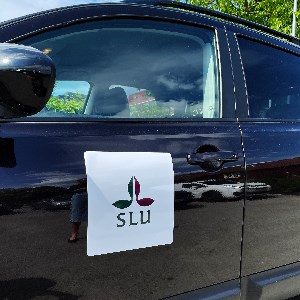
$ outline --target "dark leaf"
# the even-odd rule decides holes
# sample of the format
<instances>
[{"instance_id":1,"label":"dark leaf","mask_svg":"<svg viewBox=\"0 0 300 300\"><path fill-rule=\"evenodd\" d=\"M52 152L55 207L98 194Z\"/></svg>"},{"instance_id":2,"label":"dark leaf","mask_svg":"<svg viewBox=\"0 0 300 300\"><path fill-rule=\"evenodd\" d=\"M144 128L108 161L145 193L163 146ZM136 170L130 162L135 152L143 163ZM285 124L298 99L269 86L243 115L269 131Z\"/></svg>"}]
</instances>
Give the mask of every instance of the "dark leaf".
<instances>
[{"instance_id":1,"label":"dark leaf","mask_svg":"<svg viewBox=\"0 0 300 300\"><path fill-rule=\"evenodd\" d=\"M140 192L140 184L138 180L137 181L136 177L134 177L135 181L135 194L137 198Z\"/></svg>"},{"instance_id":2,"label":"dark leaf","mask_svg":"<svg viewBox=\"0 0 300 300\"><path fill-rule=\"evenodd\" d=\"M113 205L118 208L121 209L122 209L126 208L130 206L132 202L132 199L131 201L129 200L120 200L116 201L116 202L111 205Z\"/></svg>"},{"instance_id":3,"label":"dark leaf","mask_svg":"<svg viewBox=\"0 0 300 300\"><path fill-rule=\"evenodd\" d=\"M128 184L128 191L131 198L132 200L133 198L133 177L132 177Z\"/></svg>"},{"instance_id":4,"label":"dark leaf","mask_svg":"<svg viewBox=\"0 0 300 300\"><path fill-rule=\"evenodd\" d=\"M141 206L150 206L154 201L153 199L149 198L143 198L139 200L137 200L137 203Z\"/></svg>"}]
</instances>

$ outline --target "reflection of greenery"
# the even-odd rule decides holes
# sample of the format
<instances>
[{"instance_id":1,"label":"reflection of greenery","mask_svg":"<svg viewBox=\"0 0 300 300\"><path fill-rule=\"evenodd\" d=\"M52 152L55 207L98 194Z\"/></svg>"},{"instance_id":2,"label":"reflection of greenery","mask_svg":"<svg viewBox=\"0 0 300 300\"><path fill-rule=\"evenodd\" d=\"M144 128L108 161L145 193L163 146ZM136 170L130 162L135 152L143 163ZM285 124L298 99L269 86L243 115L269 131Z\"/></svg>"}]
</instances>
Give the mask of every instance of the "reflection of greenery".
<instances>
[{"instance_id":1,"label":"reflection of greenery","mask_svg":"<svg viewBox=\"0 0 300 300\"><path fill-rule=\"evenodd\" d=\"M272 177L266 178L265 183L270 185L272 188L272 193L277 194L300 194L300 180L299 175L293 175L289 176L283 175L277 175L276 177Z\"/></svg>"},{"instance_id":2,"label":"reflection of greenery","mask_svg":"<svg viewBox=\"0 0 300 300\"><path fill-rule=\"evenodd\" d=\"M67 93L61 96L52 96L49 100L46 106L47 109L53 111L58 112L62 112L66 113L75 114L81 113L84 107L86 96L77 92L75 93Z\"/></svg>"},{"instance_id":3,"label":"reflection of greenery","mask_svg":"<svg viewBox=\"0 0 300 300\"><path fill-rule=\"evenodd\" d=\"M190 112L190 117L197 117L202 118L203 116L203 107L202 103L194 103L196 104L191 104L189 108Z\"/></svg>"},{"instance_id":4,"label":"reflection of greenery","mask_svg":"<svg viewBox=\"0 0 300 300\"><path fill-rule=\"evenodd\" d=\"M166 107L158 106L155 101L151 101L144 103L130 106L130 117L137 118L154 118L171 117L172 115L172 111L170 107Z\"/></svg>"},{"instance_id":5,"label":"reflection of greenery","mask_svg":"<svg viewBox=\"0 0 300 300\"><path fill-rule=\"evenodd\" d=\"M4 206L8 206L12 208L21 208L24 204L29 205L38 202L42 200L49 199L56 197L64 197L68 196L70 199L71 195L69 189L60 187L43 186L43 187L28 188L12 189L0 189L0 204L3 204Z\"/></svg>"},{"instance_id":6,"label":"reflection of greenery","mask_svg":"<svg viewBox=\"0 0 300 300\"><path fill-rule=\"evenodd\" d=\"M175 114L175 109L172 105L164 106L157 105L156 101L150 101L145 103L130 106L130 117L137 118L156 118L181 117L186 117L190 118L195 117L202 118L203 111L202 106L201 104L192 104L188 106L186 112L184 112L180 115L179 113Z\"/></svg>"}]
</instances>

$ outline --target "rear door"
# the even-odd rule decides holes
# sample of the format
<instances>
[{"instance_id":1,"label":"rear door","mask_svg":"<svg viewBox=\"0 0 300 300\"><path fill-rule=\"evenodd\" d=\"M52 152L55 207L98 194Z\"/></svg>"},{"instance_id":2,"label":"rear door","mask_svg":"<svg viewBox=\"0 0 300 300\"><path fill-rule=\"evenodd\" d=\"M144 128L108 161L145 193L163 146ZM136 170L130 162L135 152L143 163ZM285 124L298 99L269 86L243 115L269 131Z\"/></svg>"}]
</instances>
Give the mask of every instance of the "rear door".
<instances>
[{"instance_id":1,"label":"rear door","mask_svg":"<svg viewBox=\"0 0 300 300\"><path fill-rule=\"evenodd\" d=\"M189 15L188 22L186 13L143 7L135 8L136 15L149 15L142 20L134 15L133 10L130 17L124 18L124 6L114 6L114 16L110 7L98 6L50 14L45 22L55 22L74 13L77 19L84 16L109 15L107 19L72 24L34 34L17 41L40 49L53 58L57 68L57 83L51 98L43 111L30 118L1 121L0 128L2 151L5 158L1 171L1 223L1 293L8 298L45 296L96 299L157 299L233 280L233 284L223 287L233 294L238 294L239 286L244 177L241 137L234 115L234 101L230 59L224 30L200 17ZM80 229L79 242L72 244L66 243L71 229L70 214L71 198L86 180L84 158L84 151L127 152L163 152L171 154L174 168L175 207L174 242L168 245L91 257L87 256L86 222ZM12 35L19 36L15 29L10 28L7 34L12 42ZM41 16L36 19L35 26L42 28L43 20ZM28 21L24 21L23 28L27 28Z\"/></svg>"},{"instance_id":2,"label":"rear door","mask_svg":"<svg viewBox=\"0 0 300 300\"><path fill-rule=\"evenodd\" d=\"M251 36L241 34L232 39L232 44L233 53L238 45L241 57L234 59L235 72L245 76L246 88L246 94L242 83L240 86L242 91L237 105L245 150L246 162L247 180L242 263L242 276L248 276L262 271L259 275L245 280L245 293L261 296L269 291L268 297L272 298L276 297L287 298L300 294L299 283L295 284L295 278L299 271L299 264L292 264L299 261L299 234L300 224L299 185L300 129L299 125L300 113L300 92L299 85L300 63L299 48L271 38L262 37L258 34ZM287 266L273 271L269 271L281 266ZM280 289L275 288L280 282Z\"/></svg>"}]
</instances>

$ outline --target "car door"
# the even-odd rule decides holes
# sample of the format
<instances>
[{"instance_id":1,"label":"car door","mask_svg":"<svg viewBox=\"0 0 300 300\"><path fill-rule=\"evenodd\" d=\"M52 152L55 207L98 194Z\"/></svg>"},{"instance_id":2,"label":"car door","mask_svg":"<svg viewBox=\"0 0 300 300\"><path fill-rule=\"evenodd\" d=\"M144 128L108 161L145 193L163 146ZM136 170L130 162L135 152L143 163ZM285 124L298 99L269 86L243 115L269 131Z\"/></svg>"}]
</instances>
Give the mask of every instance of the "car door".
<instances>
[{"instance_id":1,"label":"car door","mask_svg":"<svg viewBox=\"0 0 300 300\"><path fill-rule=\"evenodd\" d=\"M1 293L8 298L43 296L96 299L155 299L170 296L232 280L233 283L212 287L212 293L229 292L233 295L239 295L240 260L244 186L245 181L240 131L234 115L234 98L230 59L225 32L217 21L210 21L203 17L172 10L142 6L126 7L128 17L124 17L124 5L106 6L102 5L68 9L34 17L3 28L2 39L33 46L47 53L53 60L57 69L57 84L47 106L36 116L21 119L1 120L0 133L4 159L1 168L1 270ZM80 229L79 242L72 244L66 242L72 225L69 221L71 199L79 187L86 184L84 151L125 152L163 152L172 154L174 174L174 239L173 244L91 257L87 257L86 222Z\"/></svg>"},{"instance_id":2,"label":"car door","mask_svg":"<svg viewBox=\"0 0 300 300\"><path fill-rule=\"evenodd\" d=\"M237 108L245 150L247 178L245 213L242 258L242 275L245 279L243 295L251 295L258 298L262 297L277 298L283 299L299 295L299 264L295 263L299 260L299 175L299 85L298 81L300 69L299 49L293 45L270 38L263 37L257 34L250 35L245 33L230 36L232 52L237 54L233 60L235 72L241 78L245 78L245 84L240 83L240 96ZM256 276L251 274L262 272Z\"/></svg>"}]
</instances>

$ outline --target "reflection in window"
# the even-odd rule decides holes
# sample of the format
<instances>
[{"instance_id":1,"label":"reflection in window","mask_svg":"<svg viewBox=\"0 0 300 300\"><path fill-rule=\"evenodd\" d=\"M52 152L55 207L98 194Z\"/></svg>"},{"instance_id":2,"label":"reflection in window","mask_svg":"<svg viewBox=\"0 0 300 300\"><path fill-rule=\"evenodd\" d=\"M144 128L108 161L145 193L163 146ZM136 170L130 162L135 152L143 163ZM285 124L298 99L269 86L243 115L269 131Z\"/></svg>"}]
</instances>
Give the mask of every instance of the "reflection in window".
<instances>
[{"instance_id":1,"label":"reflection in window","mask_svg":"<svg viewBox=\"0 0 300 300\"><path fill-rule=\"evenodd\" d=\"M22 42L49 53L56 66L57 70L57 77L59 81L77 82L78 86L70 88L66 93L73 93L78 90L78 95L82 95L82 100L72 99L57 99L58 95L53 94L45 109L39 116L56 116L69 114L87 118L91 117L96 118L215 118L220 117L219 108L219 88L214 31L188 26L149 21L126 20L93 22L76 25L42 34ZM79 91L83 82L89 83L84 94ZM55 108L59 103L60 109Z\"/></svg>"},{"instance_id":2,"label":"reflection in window","mask_svg":"<svg viewBox=\"0 0 300 300\"><path fill-rule=\"evenodd\" d=\"M243 64L247 87L249 107L249 116L255 118L288 119L300 119L300 86L299 82L300 68L300 57L284 51L256 42L247 39L239 38L239 43Z\"/></svg>"},{"instance_id":3,"label":"reflection in window","mask_svg":"<svg viewBox=\"0 0 300 300\"><path fill-rule=\"evenodd\" d=\"M61 114L82 114L87 100L90 88L90 84L88 82L80 81L56 81L52 94L44 109L34 116L40 117Z\"/></svg>"}]
</instances>

